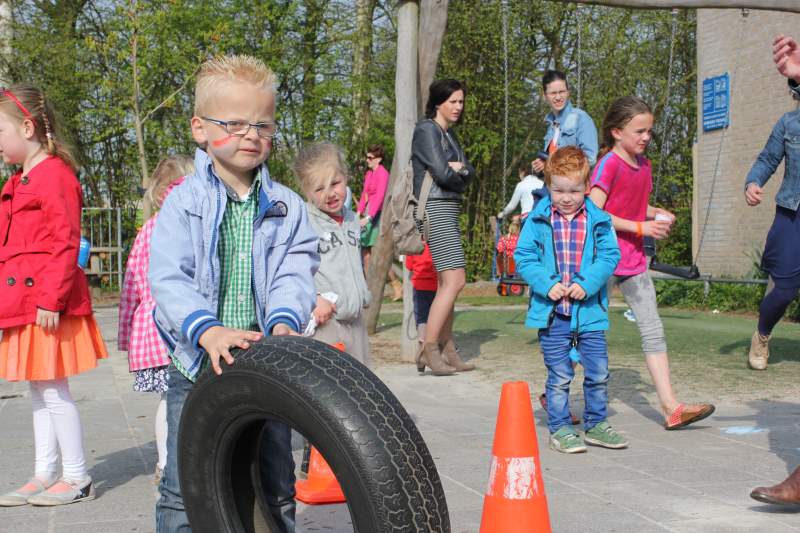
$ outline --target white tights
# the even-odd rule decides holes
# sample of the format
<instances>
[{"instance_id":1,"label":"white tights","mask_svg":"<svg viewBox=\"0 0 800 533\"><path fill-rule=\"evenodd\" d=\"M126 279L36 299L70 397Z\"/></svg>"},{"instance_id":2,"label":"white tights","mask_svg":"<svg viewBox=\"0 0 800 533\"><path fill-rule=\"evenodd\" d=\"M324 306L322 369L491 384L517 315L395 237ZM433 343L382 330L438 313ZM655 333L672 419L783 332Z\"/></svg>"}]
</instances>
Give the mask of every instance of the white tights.
<instances>
[{"instance_id":1,"label":"white tights","mask_svg":"<svg viewBox=\"0 0 800 533\"><path fill-rule=\"evenodd\" d=\"M155 419L155 429L156 443L158 455L158 461L157 466L160 470L164 469L166 465L167 447L166 443L167 437L167 419L165 394L163 392L157 408Z\"/></svg>"},{"instance_id":2,"label":"white tights","mask_svg":"<svg viewBox=\"0 0 800 533\"><path fill-rule=\"evenodd\" d=\"M60 447L62 462L62 478L73 481L82 481L88 477L84 456L82 440L82 428L78 412L69 390L67 378L47 381L31 381L30 386L33 409L33 417L35 448L35 474L42 479L49 480L57 477L58 469L58 453Z\"/></svg>"}]
</instances>

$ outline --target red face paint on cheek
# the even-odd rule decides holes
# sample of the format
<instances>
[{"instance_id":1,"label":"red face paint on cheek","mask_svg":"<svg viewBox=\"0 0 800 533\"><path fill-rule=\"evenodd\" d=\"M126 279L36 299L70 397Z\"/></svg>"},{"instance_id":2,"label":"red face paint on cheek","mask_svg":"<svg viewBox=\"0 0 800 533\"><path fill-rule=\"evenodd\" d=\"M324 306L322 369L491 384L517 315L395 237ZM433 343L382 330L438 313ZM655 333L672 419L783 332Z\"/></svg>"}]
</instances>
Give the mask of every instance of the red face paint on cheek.
<instances>
[{"instance_id":1,"label":"red face paint on cheek","mask_svg":"<svg viewBox=\"0 0 800 533\"><path fill-rule=\"evenodd\" d=\"M211 143L212 146L217 147L223 146L227 144L232 141L235 137L233 135L229 135L229 136L224 138L213 141Z\"/></svg>"}]
</instances>

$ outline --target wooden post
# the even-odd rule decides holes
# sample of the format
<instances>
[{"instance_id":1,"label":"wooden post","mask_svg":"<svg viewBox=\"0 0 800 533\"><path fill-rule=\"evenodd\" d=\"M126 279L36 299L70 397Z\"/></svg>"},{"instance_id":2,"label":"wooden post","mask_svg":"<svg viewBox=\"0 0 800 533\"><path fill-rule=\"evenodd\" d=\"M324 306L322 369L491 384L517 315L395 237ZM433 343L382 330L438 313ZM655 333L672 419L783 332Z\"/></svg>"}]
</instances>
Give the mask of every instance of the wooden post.
<instances>
[{"instance_id":1,"label":"wooden post","mask_svg":"<svg viewBox=\"0 0 800 533\"><path fill-rule=\"evenodd\" d=\"M419 58L418 63L419 67L419 116L423 114L428 95L429 86L433 82L446 27L447 18L448 0L421 0L419 30Z\"/></svg>"},{"instance_id":2,"label":"wooden post","mask_svg":"<svg viewBox=\"0 0 800 533\"><path fill-rule=\"evenodd\" d=\"M369 334L375 333L382 303L383 291L390 266L393 259L393 244L390 233L391 213L389 207L393 185L410 158L412 133L417 117L418 101L417 90L418 30L419 6L416 1L405 0L399 3L397 20L398 34L395 89L396 97L395 148L389 182L381 216L379 237L373 249L367 279L368 286L372 296L372 303L365 314Z\"/></svg>"},{"instance_id":3,"label":"wooden post","mask_svg":"<svg viewBox=\"0 0 800 533\"><path fill-rule=\"evenodd\" d=\"M423 115L428 96L428 89L435 76L440 51L446 27L448 0L420 0L418 43L418 118ZM403 293L403 314L401 340L401 356L404 361L413 362L417 349L416 325L413 313L413 290L410 285L410 275L403 275L404 288Z\"/></svg>"}]
</instances>

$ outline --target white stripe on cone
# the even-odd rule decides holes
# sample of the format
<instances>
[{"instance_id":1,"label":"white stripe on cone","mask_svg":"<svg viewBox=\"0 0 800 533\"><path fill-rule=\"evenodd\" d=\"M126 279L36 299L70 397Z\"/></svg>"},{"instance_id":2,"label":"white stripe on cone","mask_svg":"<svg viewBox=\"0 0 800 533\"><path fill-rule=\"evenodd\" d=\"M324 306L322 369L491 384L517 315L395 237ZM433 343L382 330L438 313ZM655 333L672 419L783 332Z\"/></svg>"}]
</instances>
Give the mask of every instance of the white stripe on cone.
<instances>
[{"instance_id":1,"label":"white stripe on cone","mask_svg":"<svg viewBox=\"0 0 800 533\"><path fill-rule=\"evenodd\" d=\"M500 496L494 491L498 488L498 481L502 484L503 498L513 500L519 500L532 499L540 493L536 481L536 462L534 457L513 457L501 458L493 457L486 496Z\"/></svg>"}]
</instances>

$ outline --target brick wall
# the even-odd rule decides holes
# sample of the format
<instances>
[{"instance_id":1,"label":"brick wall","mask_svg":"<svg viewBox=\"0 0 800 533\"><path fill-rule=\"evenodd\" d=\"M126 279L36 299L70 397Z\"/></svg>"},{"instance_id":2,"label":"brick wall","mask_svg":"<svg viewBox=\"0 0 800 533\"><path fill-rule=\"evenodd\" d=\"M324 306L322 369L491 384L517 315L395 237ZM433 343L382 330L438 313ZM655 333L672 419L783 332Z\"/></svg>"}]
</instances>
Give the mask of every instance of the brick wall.
<instances>
[{"instance_id":1,"label":"brick wall","mask_svg":"<svg viewBox=\"0 0 800 533\"><path fill-rule=\"evenodd\" d=\"M744 180L750 168L766 141L774 124L783 113L795 109L796 105L789 95L785 80L776 71L772 61L771 44L775 34L784 33L800 39L800 15L765 11L751 11L743 24L741 10L698 10L697 20L698 86L698 140L694 154L693 248L697 258L701 235L705 232L698 261L701 272L721 276L743 277L750 273L755 255L761 252L775 210L774 197L783 176L782 164L765 188L765 202L754 209L744 203L743 190ZM726 130L702 131L702 80L729 72L731 80L731 109L730 126ZM715 185L714 178L718 155L719 159ZM709 198L713 183L713 190L710 205ZM704 227L707 212L708 222Z\"/></svg>"}]
</instances>

